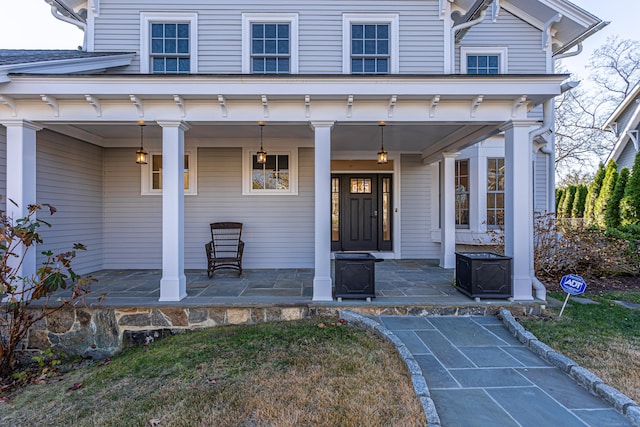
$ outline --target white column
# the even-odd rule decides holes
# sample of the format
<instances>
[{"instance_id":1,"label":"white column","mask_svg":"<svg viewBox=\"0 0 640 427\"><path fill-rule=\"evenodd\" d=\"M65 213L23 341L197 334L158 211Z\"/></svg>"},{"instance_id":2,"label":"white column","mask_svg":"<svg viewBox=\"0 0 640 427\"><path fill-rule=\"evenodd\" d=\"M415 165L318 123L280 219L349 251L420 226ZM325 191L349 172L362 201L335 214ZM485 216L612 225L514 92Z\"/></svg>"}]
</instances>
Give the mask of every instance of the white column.
<instances>
[{"instance_id":1,"label":"white column","mask_svg":"<svg viewBox=\"0 0 640 427\"><path fill-rule=\"evenodd\" d=\"M183 121L157 121L162 128L162 276L160 286L160 296L159 301L179 301L186 296L186 278L184 272L184 138L184 132L190 128Z\"/></svg>"},{"instance_id":2,"label":"white column","mask_svg":"<svg viewBox=\"0 0 640 427\"><path fill-rule=\"evenodd\" d=\"M514 300L532 300L533 254L533 179L532 148L529 138L529 132L534 122L524 120L508 122L502 129L505 133L505 222L504 226L505 240L505 255L512 257Z\"/></svg>"},{"instance_id":3,"label":"white column","mask_svg":"<svg viewBox=\"0 0 640 427\"><path fill-rule=\"evenodd\" d=\"M333 301L332 288L331 265L330 255L331 251L331 146L331 131L334 121L315 121L310 123L315 132L315 219L315 274L313 284L313 301Z\"/></svg>"},{"instance_id":4,"label":"white column","mask_svg":"<svg viewBox=\"0 0 640 427\"><path fill-rule=\"evenodd\" d=\"M28 213L28 206L36 203L36 132L43 129L28 121L20 120L6 121L2 123L7 129L6 158L6 210L8 217L15 220L26 217ZM25 255L25 247L18 247L16 251L18 257L10 260L10 262L15 261L16 272L18 276L26 277L33 276L36 272L36 248L32 247ZM18 265L18 261L23 258L22 265Z\"/></svg>"},{"instance_id":5,"label":"white column","mask_svg":"<svg viewBox=\"0 0 640 427\"><path fill-rule=\"evenodd\" d=\"M441 204L440 209L441 235L440 268L455 268L455 240L456 236L455 221L455 159L459 153L443 153L441 172Z\"/></svg>"}]
</instances>

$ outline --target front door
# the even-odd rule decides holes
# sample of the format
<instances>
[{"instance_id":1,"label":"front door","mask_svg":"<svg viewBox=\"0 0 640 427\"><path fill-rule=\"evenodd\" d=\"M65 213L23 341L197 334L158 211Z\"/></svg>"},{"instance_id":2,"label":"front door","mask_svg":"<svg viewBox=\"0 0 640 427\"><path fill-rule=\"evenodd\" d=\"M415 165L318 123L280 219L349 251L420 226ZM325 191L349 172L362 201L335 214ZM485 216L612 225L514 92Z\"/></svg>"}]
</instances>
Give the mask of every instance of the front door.
<instances>
[{"instance_id":1,"label":"front door","mask_svg":"<svg viewBox=\"0 0 640 427\"><path fill-rule=\"evenodd\" d=\"M378 174L343 174L332 176L332 251L368 251L391 250L391 224L390 220L391 212L391 176Z\"/></svg>"}]
</instances>

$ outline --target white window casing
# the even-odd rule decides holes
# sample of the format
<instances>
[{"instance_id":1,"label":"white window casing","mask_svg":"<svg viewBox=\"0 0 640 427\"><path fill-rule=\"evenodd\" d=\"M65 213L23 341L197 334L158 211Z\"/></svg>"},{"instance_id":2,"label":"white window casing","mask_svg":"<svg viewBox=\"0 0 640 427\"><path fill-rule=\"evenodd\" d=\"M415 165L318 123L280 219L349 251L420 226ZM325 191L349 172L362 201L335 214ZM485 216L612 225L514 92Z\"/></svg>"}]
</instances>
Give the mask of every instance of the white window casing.
<instances>
[{"instance_id":1,"label":"white window casing","mask_svg":"<svg viewBox=\"0 0 640 427\"><path fill-rule=\"evenodd\" d=\"M346 12L343 16L343 74L351 74L351 24L389 24L389 65L391 74L395 74L399 73L399 14L368 13L364 14L359 13L355 14Z\"/></svg>"},{"instance_id":2,"label":"white window casing","mask_svg":"<svg viewBox=\"0 0 640 427\"><path fill-rule=\"evenodd\" d=\"M152 184L153 180L153 162L154 156L163 155L159 150L154 152L149 152L149 162L145 165L140 165L141 171L141 195L162 195L162 189L154 189ZM189 167L188 172L188 177L189 181L184 190L184 195L197 195L197 181L198 177L197 170L197 150L185 151L184 155L188 157L188 163Z\"/></svg>"},{"instance_id":3,"label":"white window casing","mask_svg":"<svg viewBox=\"0 0 640 427\"><path fill-rule=\"evenodd\" d=\"M140 72L143 74L149 74L151 69L150 62L151 50L150 52L151 34L151 23L189 23L190 38L189 43L190 74L194 74L198 72L197 68L198 62L198 40L197 36L198 32L198 17L197 13L173 12L140 12Z\"/></svg>"},{"instance_id":4,"label":"white window casing","mask_svg":"<svg viewBox=\"0 0 640 427\"><path fill-rule=\"evenodd\" d=\"M508 74L508 47L493 47L471 46L460 46L460 74L468 74L467 65L467 56L472 55L497 55L499 63L499 74Z\"/></svg>"},{"instance_id":5,"label":"white window casing","mask_svg":"<svg viewBox=\"0 0 640 427\"><path fill-rule=\"evenodd\" d=\"M299 37L298 33L299 23L298 13L242 13L242 74L251 74L251 23L288 23L290 26L290 74L298 74L299 70L299 60L298 49Z\"/></svg>"},{"instance_id":6,"label":"white window casing","mask_svg":"<svg viewBox=\"0 0 640 427\"><path fill-rule=\"evenodd\" d=\"M298 152L297 148L289 150L271 150L267 149L267 155L287 155L289 163L289 188L280 190L276 189L253 189L252 183L253 165L253 157L256 153L255 148L243 147L242 162L242 195L298 195Z\"/></svg>"}]
</instances>

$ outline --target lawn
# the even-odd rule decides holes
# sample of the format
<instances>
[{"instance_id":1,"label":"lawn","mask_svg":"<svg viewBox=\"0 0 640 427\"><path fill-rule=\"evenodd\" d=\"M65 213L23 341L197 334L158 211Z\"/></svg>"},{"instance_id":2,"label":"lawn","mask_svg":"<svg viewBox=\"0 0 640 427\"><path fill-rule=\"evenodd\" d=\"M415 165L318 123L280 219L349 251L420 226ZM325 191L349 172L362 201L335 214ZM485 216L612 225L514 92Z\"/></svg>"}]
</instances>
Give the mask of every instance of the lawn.
<instances>
[{"instance_id":1,"label":"lawn","mask_svg":"<svg viewBox=\"0 0 640 427\"><path fill-rule=\"evenodd\" d=\"M153 343L148 347L129 348L108 362L72 370L63 375L54 375L20 390L6 402L0 404L0 425L144 426L148 425L187 426L294 426L307 425L330 426L425 426L426 422L419 400L415 396L409 375L393 347L374 335L345 326L331 326L331 320L323 320L327 327L319 327L317 320L213 328L179 334Z\"/></svg>"},{"instance_id":2,"label":"lawn","mask_svg":"<svg viewBox=\"0 0 640 427\"><path fill-rule=\"evenodd\" d=\"M540 340L594 373L610 385L640 403L640 309L632 310L616 304L615 300L640 303L640 290L611 292L610 291L590 292L580 295L598 302L600 304L585 304L569 303L561 318L557 318L561 308L550 308L546 316L534 316L522 317L518 319L526 329L533 333ZM566 294L552 292L548 295L563 302Z\"/></svg>"}]
</instances>

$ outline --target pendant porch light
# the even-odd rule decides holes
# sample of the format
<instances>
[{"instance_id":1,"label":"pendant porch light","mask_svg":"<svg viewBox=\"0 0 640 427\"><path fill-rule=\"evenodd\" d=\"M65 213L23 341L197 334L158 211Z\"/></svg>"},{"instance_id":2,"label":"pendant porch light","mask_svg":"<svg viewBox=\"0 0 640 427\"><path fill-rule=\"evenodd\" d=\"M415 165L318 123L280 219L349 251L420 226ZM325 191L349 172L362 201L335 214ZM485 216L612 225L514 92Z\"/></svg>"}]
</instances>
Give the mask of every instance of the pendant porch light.
<instances>
[{"instance_id":1,"label":"pendant porch light","mask_svg":"<svg viewBox=\"0 0 640 427\"><path fill-rule=\"evenodd\" d=\"M143 133L144 127L147 125L141 119L138 123L138 124L140 128L140 147L136 152L136 163L142 165L144 165L148 163L148 152L145 151L143 147Z\"/></svg>"}]
</instances>

